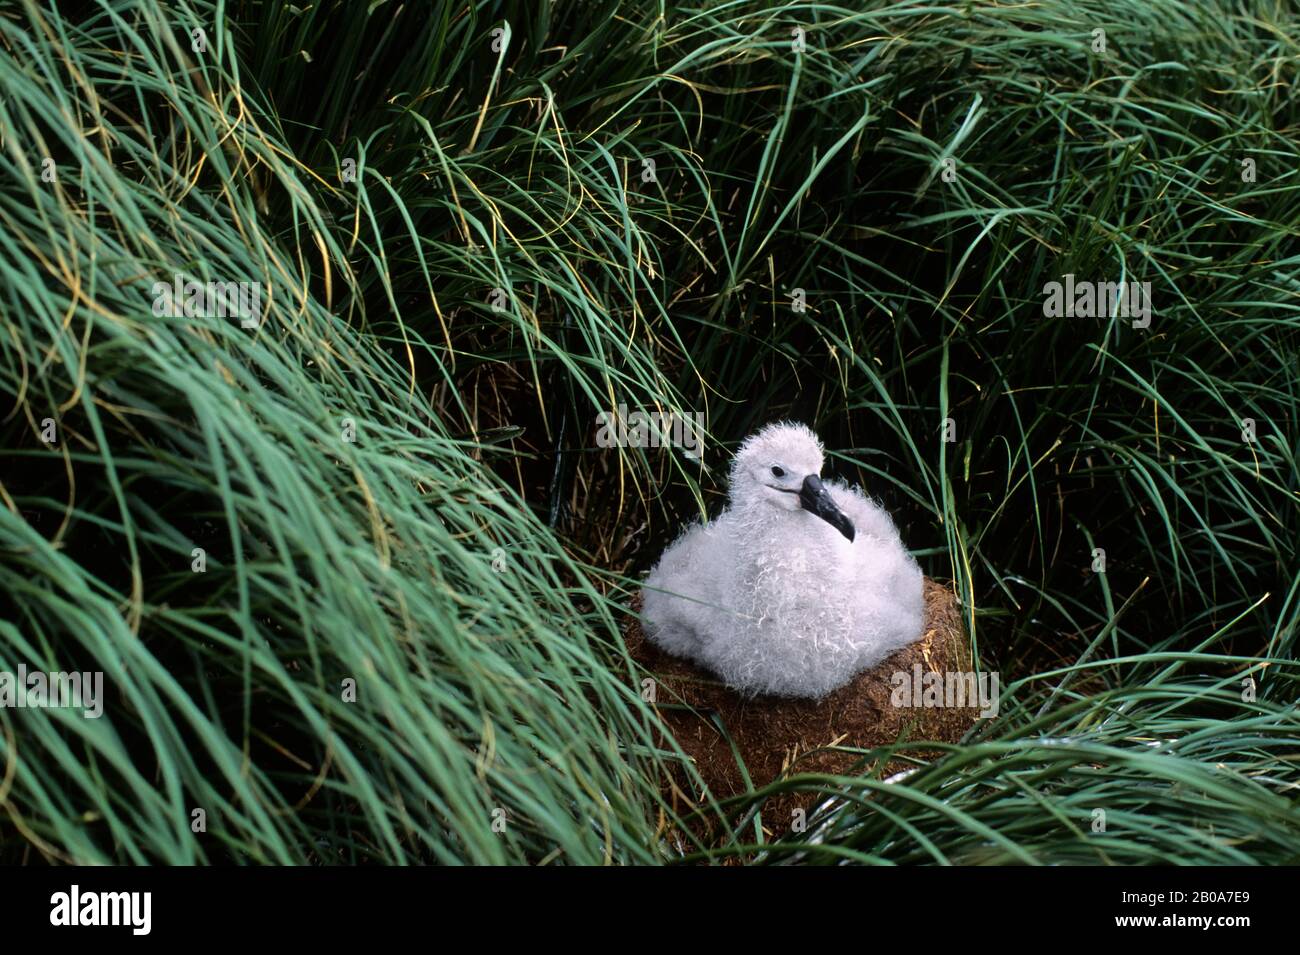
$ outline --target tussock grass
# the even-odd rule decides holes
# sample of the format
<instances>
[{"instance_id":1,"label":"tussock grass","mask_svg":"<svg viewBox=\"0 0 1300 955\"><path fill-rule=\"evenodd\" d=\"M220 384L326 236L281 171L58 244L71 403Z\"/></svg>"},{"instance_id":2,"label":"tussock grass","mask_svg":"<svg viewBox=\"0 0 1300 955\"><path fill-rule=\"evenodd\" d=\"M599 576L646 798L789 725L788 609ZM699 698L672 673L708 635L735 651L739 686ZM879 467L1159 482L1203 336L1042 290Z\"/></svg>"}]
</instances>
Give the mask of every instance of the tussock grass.
<instances>
[{"instance_id":1,"label":"tussock grass","mask_svg":"<svg viewBox=\"0 0 1300 955\"><path fill-rule=\"evenodd\" d=\"M1003 674L1002 713L949 754L890 784L872 774L886 753L863 753L863 776L777 783L837 795L804 835L761 813L765 791L727 808L717 844L679 846L690 857L816 862L1295 862L1300 844L1296 637L1300 588L1298 267L1297 12L1291 2L873 3L865 10L822 4L401 4L22 0L0 10L4 449L0 544L2 665L104 670L111 699L101 721L59 711L0 710L0 852L7 861L641 862L678 857L653 718L616 635L622 598L680 524L717 501L729 443L780 415L807 419L837 453L834 467L887 501L930 575L955 579L980 663ZM705 411L709 442L702 467L676 452L595 449L595 412L618 406ZM1147 330L1121 318L1044 318L1043 285L1070 273L1085 281L1150 281L1156 311ZM152 286L177 274L200 281L260 281L268 298L258 329L228 318L154 316ZM208 832L191 832L193 808L207 810Z\"/></svg>"}]
</instances>

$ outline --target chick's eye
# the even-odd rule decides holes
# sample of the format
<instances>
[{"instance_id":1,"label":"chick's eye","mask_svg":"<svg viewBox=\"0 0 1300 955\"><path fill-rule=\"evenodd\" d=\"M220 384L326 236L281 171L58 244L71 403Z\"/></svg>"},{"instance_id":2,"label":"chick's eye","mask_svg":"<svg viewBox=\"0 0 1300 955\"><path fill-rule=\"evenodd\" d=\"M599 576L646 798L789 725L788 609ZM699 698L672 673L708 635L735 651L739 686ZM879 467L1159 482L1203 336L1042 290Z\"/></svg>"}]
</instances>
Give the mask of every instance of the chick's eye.
<instances>
[{"instance_id":1,"label":"chick's eye","mask_svg":"<svg viewBox=\"0 0 1300 955\"><path fill-rule=\"evenodd\" d=\"M771 468L771 472L774 477L780 478L785 476L785 471L779 466L773 465Z\"/></svg>"}]
</instances>

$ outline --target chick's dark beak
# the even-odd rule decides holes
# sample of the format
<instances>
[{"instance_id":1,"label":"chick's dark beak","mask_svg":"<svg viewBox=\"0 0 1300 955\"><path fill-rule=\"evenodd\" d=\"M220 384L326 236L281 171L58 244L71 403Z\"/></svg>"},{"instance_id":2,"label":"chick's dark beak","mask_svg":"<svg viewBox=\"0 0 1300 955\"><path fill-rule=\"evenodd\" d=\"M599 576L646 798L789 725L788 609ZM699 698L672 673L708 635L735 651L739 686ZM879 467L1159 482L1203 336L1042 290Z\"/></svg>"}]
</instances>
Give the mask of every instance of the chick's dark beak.
<instances>
[{"instance_id":1,"label":"chick's dark beak","mask_svg":"<svg viewBox=\"0 0 1300 955\"><path fill-rule=\"evenodd\" d=\"M855 528L849 519L835 504L828 490L816 474L810 474L804 480L798 497L802 508L831 524L846 538L852 543L855 536Z\"/></svg>"}]
</instances>

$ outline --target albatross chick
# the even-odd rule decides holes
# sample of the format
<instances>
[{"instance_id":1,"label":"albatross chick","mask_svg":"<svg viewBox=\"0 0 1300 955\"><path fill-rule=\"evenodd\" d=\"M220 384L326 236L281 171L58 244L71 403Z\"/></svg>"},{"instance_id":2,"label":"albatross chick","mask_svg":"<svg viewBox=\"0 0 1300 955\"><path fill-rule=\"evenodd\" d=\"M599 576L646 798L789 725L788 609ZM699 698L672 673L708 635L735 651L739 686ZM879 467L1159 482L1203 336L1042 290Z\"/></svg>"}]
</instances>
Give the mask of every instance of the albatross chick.
<instances>
[{"instance_id":1,"label":"albatross chick","mask_svg":"<svg viewBox=\"0 0 1300 955\"><path fill-rule=\"evenodd\" d=\"M647 637L667 652L705 666L741 694L819 699L922 635L924 579L916 562L908 553L891 518L857 488L835 481L822 482L823 447L814 433L800 424L771 424L748 438L736 453L730 473L729 505L714 521L689 527L664 553L643 586L643 616Z\"/></svg>"}]
</instances>

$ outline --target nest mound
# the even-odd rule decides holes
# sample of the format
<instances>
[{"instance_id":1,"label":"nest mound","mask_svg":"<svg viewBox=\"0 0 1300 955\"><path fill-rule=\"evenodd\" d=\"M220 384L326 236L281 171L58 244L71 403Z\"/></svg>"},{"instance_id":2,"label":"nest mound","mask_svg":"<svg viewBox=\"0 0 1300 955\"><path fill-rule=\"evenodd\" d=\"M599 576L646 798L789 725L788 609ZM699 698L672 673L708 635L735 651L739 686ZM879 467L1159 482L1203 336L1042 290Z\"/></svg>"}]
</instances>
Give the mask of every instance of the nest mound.
<instances>
[{"instance_id":1,"label":"nest mound","mask_svg":"<svg viewBox=\"0 0 1300 955\"><path fill-rule=\"evenodd\" d=\"M830 747L873 748L909 739L957 742L975 721L979 707L897 706L892 702L895 672L924 673L968 672L972 669L970 651L953 589L927 579L924 587L925 612L923 637L819 701L766 697L745 698L728 688L708 671L664 652L646 638L636 617L624 631L629 654L656 680L656 710L717 800L747 792L746 771L755 789L795 772L846 774L873 768L859 766L861 756ZM780 825L796 807L811 811L816 795L785 792L764 804L764 819ZM684 771L676 778L678 811L683 793L696 800L705 794L691 791ZM911 764L900 763L883 768L888 773ZM633 608L639 611L639 594Z\"/></svg>"}]
</instances>

